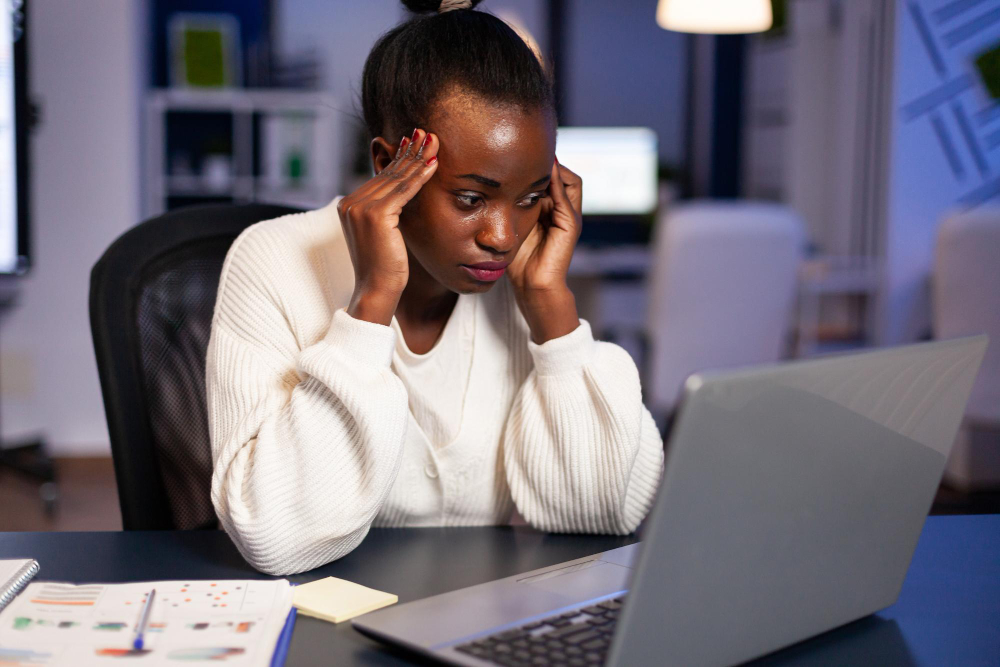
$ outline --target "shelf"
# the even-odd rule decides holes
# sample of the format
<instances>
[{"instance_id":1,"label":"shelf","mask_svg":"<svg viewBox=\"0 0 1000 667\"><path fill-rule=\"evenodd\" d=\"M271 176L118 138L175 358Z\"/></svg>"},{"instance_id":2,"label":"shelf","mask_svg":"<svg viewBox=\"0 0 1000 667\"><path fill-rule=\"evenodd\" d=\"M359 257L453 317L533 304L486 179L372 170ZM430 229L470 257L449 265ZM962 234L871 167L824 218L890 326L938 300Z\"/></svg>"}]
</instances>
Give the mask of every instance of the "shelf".
<instances>
[{"instance_id":1,"label":"shelf","mask_svg":"<svg viewBox=\"0 0 1000 667\"><path fill-rule=\"evenodd\" d=\"M318 208L327 204L338 194L343 168L340 134L343 119L338 111L337 98L321 92L277 89L245 89L209 90L167 88L148 91L145 97L145 179L147 184L144 211L146 217L157 215L177 205L222 199L238 202L267 202L305 208ZM200 173L169 174L173 152L179 149L189 154L187 161L197 169L206 155L219 152L228 156L228 172L239 175L213 181ZM298 141L309 147L305 179L299 187L290 187L280 176L284 171L278 158L287 143ZM197 134L210 115L182 117L186 112L228 116L231 120L222 126ZM187 124L182 136L171 135L171 129L180 121ZM225 148L208 148L209 138Z\"/></svg>"},{"instance_id":2,"label":"shelf","mask_svg":"<svg viewBox=\"0 0 1000 667\"><path fill-rule=\"evenodd\" d=\"M208 90L173 88L153 89L147 96L148 103L154 108L160 111L214 112L273 112L300 113L312 115L327 113L332 114L335 110L334 98L321 92L277 89L230 89Z\"/></svg>"},{"instance_id":3,"label":"shelf","mask_svg":"<svg viewBox=\"0 0 1000 667\"><path fill-rule=\"evenodd\" d=\"M315 183L310 183L297 188L272 184L261 178L247 177L235 177L228 187L216 188L206 185L198 175L184 176L174 175L167 177L166 197L210 198L229 197L236 199L275 203L283 203L304 208L314 208L324 206L337 195L332 190Z\"/></svg>"}]
</instances>

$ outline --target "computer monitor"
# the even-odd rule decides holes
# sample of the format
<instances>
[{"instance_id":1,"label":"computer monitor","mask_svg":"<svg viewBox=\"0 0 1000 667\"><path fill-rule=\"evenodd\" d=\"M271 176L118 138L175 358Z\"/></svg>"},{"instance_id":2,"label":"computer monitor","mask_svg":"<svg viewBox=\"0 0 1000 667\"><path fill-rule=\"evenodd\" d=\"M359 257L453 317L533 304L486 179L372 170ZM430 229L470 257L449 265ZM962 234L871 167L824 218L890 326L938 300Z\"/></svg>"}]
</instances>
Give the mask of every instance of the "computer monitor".
<instances>
[{"instance_id":1,"label":"computer monitor","mask_svg":"<svg viewBox=\"0 0 1000 667\"><path fill-rule=\"evenodd\" d=\"M23 0L9 0L0 6L0 274L23 274L28 267L28 237L29 207L27 127L29 110L27 94L26 36L25 6Z\"/></svg>"},{"instance_id":2,"label":"computer monitor","mask_svg":"<svg viewBox=\"0 0 1000 667\"><path fill-rule=\"evenodd\" d=\"M586 216L622 216L626 217L647 216L655 211L657 204L657 135L652 129L639 127L560 127L557 134L556 153L560 162L581 176L584 182L582 212Z\"/></svg>"}]
</instances>

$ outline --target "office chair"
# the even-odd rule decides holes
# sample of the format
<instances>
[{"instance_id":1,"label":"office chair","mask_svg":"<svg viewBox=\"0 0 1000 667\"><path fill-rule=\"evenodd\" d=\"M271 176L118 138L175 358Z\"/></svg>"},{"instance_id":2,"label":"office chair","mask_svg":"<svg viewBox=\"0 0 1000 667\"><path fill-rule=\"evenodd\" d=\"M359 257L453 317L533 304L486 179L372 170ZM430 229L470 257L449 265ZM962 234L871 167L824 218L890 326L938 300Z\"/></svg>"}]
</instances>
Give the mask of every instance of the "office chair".
<instances>
[{"instance_id":1,"label":"office chair","mask_svg":"<svg viewBox=\"0 0 1000 667\"><path fill-rule=\"evenodd\" d=\"M218 285L224 259L231 244L243 230L254 223L299 211L288 207L262 204L236 205L197 206L176 210L143 222L120 236L96 263L91 273L90 314L92 331L109 432L124 529L131 530L216 528L218 522L209 496L212 468L206 406L205 361Z\"/></svg>"},{"instance_id":2,"label":"office chair","mask_svg":"<svg viewBox=\"0 0 1000 667\"><path fill-rule=\"evenodd\" d=\"M649 297L646 328L650 356L646 368L646 403L664 429L668 429L684 380L693 372L778 361L784 351L794 300L797 275L804 242L804 225L795 213L783 205L737 200L696 202L674 207L654 231L652 264L648 284Z\"/></svg>"},{"instance_id":3,"label":"office chair","mask_svg":"<svg viewBox=\"0 0 1000 667\"><path fill-rule=\"evenodd\" d=\"M966 492L1000 489L1000 261L1000 207L993 205L951 214L944 219L938 230L936 241L933 274L933 325L935 337L944 339L983 333L989 334L990 343L968 402L964 421L958 433L944 475L949 485Z\"/></svg>"}]
</instances>

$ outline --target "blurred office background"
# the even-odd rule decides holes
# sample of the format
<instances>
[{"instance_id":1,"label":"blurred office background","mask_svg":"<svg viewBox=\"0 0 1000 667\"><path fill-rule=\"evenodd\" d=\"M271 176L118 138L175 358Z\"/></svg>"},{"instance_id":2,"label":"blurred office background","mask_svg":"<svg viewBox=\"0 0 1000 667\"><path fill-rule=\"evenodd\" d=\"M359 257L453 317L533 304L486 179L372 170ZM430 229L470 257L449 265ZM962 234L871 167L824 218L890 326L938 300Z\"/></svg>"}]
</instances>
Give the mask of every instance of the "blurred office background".
<instances>
[{"instance_id":1,"label":"blurred office background","mask_svg":"<svg viewBox=\"0 0 1000 667\"><path fill-rule=\"evenodd\" d=\"M771 29L747 35L693 34L664 29L657 21L657 0L486 0L481 7L507 20L549 60L557 80L561 161L582 173L591 201L571 275L582 313L602 337L619 342L633 355L644 377L645 400L666 431L681 383L687 372L988 331L1000 337L1000 0L773 0ZM90 269L115 238L141 221L179 207L214 202L267 202L314 209L365 180L369 167L358 107L361 68L374 39L407 16L398 0L26 0L25 42L33 128L30 134L30 246L4 276L0 322L0 436L0 530L120 528L108 432L87 312ZM995 337L935 511L1000 510L1000 365ZM56 487L19 469L10 451L38 439L55 462Z\"/></svg>"}]
</instances>

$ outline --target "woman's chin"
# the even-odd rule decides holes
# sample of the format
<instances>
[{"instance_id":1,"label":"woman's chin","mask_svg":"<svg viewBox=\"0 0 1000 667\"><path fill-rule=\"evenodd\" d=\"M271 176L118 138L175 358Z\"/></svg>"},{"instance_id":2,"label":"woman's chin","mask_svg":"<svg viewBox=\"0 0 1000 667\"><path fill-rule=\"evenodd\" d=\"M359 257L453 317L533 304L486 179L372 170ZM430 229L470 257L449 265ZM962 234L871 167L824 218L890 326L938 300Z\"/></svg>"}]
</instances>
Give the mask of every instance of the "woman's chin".
<instances>
[{"instance_id":1,"label":"woman's chin","mask_svg":"<svg viewBox=\"0 0 1000 667\"><path fill-rule=\"evenodd\" d=\"M461 294L478 294L488 292L497 284L498 280L490 281L478 281L474 279L466 279L457 284L451 286L450 289L455 292Z\"/></svg>"},{"instance_id":2,"label":"woman's chin","mask_svg":"<svg viewBox=\"0 0 1000 667\"><path fill-rule=\"evenodd\" d=\"M468 285L464 285L459 289L453 290L461 294L476 294L488 292L495 284L495 280L494 282L484 283L476 283L470 286Z\"/></svg>"}]
</instances>

